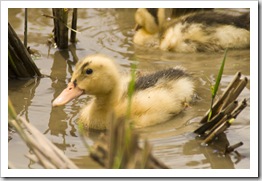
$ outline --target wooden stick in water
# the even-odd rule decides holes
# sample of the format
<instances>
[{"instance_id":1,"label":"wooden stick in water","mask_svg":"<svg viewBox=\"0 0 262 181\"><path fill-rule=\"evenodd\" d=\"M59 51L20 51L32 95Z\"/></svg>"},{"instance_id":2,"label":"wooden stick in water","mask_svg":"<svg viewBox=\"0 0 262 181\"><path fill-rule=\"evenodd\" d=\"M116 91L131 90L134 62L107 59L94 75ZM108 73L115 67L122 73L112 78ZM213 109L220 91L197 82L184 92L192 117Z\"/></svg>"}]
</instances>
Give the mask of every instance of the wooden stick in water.
<instances>
[{"instance_id":1,"label":"wooden stick in water","mask_svg":"<svg viewBox=\"0 0 262 181\"><path fill-rule=\"evenodd\" d=\"M240 142L231 146L228 146L226 149L224 154L226 154L230 153L236 149L237 148L243 145L243 142Z\"/></svg>"},{"instance_id":2,"label":"wooden stick in water","mask_svg":"<svg viewBox=\"0 0 262 181\"><path fill-rule=\"evenodd\" d=\"M27 12L27 8L25 8L25 16L24 29L24 45L27 50L27 17L28 19Z\"/></svg>"},{"instance_id":3,"label":"wooden stick in water","mask_svg":"<svg viewBox=\"0 0 262 181\"><path fill-rule=\"evenodd\" d=\"M239 84L237 86L234 90L234 94L233 92L231 99L232 101L236 99L240 94L246 86L248 82L248 79L245 77L244 79L240 80Z\"/></svg>"},{"instance_id":4,"label":"wooden stick in water","mask_svg":"<svg viewBox=\"0 0 262 181\"><path fill-rule=\"evenodd\" d=\"M237 72L234 77L230 84L228 85L226 89L223 93L220 99L217 100L214 104L212 108L213 113L212 116L212 117L216 115L219 111L218 111L221 106L221 105L227 98L230 92L231 91L235 89L236 87L240 87L238 86L241 81L240 79L241 75L241 73L239 72ZM203 123L207 122L208 117L209 113L210 110L208 110L200 122ZM230 98L230 101L227 101L227 105L228 104L233 101ZM236 91L232 94L236 94L237 93ZM226 106L225 104L224 106Z\"/></svg>"},{"instance_id":5,"label":"wooden stick in water","mask_svg":"<svg viewBox=\"0 0 262 181\"><path fill-rule=\"evenodd\" d=\"M72 30L77 30L77 8L73 8L73 13L72 22L72 26L70 27L72 27L71 31L70 42L75 43L76 43L76 32Z\"/></svg>"},{"instance_id":6,"label":"wooden stick in water","mask_svg":"<svg viewBox=\"0 0 262 181\"><path fill-rule=\"evenodd\" d=\"M228 117L226 116L221 120L222 124L221 124L213 131L208 135L202 143L202 145L205 145L212 141L213 139L228 128L231 124L227 121Z\"/></svg>"},{"instance_id":7,"label":"wooden stick in water","mask_svg":"<svg viewBox=\"0 0 262 181\"><path fill-rule=\"evenodd\" d=\"M63 49L67 49L68 47L68 29L67 25L68 15L68 9L64 8L53 8L53 16L55 17L54 20L54 31L55 41L58 47L58 48Z\"/></svg>"},{"instance_id":8,"label":"wooden stick in water","mask_svg":"<svg viewBox=\"0 0 262 181\"><path fill-rule=\"evenodd\" d=\"M229 105L226 109L226 110L223 111L224 113L227 117L227 119L230 119L231 117L231 113L238 105L238 101L235 101ZM210 130L210 132L212 132L222 124L223 124L224 121L227 121L222 119L216 123Z\"/></svg>"},{"instance_id":9,"label":"wooden stick in water","mask_svg":"<svg viewBox=\"0 0 262 181\"><path fill-rule=\"evenodd\" d=\"M21 137L27 144L34 153L38 160L41 165L45 168L78 168L71 160L67 158L61 150L60 150L52 143L41 133L34 127L24 119L20 117L18 117L14 120L9 121L9 124L15 128ZM29 157L31 156L26 156Z\"/></svg>"},{"instance_id":10,"label":"wooden stick in water","mask_svg":"<svg viewBox=\"0 0 262 181\"><path fill-rule=\"evenodd\" d=\"M231 115L233 118L236 118L238 115L247 105L246 99L243 99L241 103L242 104L238 104L240 105L235 109Z\"/></svg>"},{"instance_id":11,"label":"wooden stick in water","mask_svg":"<svg viewBox=\"0 0 262 181\"><path fill-rule=\"evenodd\" d=\"M41 74L39 70L35 64L27 50L12 27L8 22L8 63L10 70L16 75L12 75L12 76L16 76L18 78L29 78L41 76ZM8 71L8 77L9 75L11 76Z\"/></svg>"}]
</instances>

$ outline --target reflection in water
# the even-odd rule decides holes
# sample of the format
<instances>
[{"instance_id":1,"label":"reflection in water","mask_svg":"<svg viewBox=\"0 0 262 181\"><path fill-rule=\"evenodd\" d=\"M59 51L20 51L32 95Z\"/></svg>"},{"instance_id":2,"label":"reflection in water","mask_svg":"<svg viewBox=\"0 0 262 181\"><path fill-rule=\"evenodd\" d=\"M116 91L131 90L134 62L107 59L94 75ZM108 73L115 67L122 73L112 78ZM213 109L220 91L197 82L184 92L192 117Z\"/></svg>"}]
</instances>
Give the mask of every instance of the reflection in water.
<instances>
[{"instance_id":1,"label":"reflection in water","mask_svg":"<svg viewBox=\"0 0 262 181\"><path fill-rule=\"evenodd\" d=\"M64 106L52 108L51 103L66 86L71 77L76 62L84 56L94 53L104 53L116 59L122 71L129 70L130 64L135 63L140 71L153 71L164 68L178 66L183 66L195 77L197 87L196 91L201 99L180 115L165 123L141 130L142 138L148 138L153 147L154 155L173 168L250 168L249 159L250 155L249 148L249 117L250 111L248 106L238 118L227 133L214 144L209 147L200 147L200 140L190 133L198 127L199 117L203 116L210 105L210 81L214 81L224 53L206 53L184 54L173 53L136 46L132 43L135 9L78 9L78 30L82 33L77 35L78 43L70 45L68 50L60 51L45 44L52 30L53 20L42 17L41 13L50 14L51 9L30 9L28 44L33 48L38 50L43 55L34 61L43 73L49 77L34 81L29 84L19 81L9 80L9 95L18 113L23 116L40 130L70 158L82 168L99 168L96 164L89 159L87 149L79 137L77 123L79 109L89 101L86 96L82 96ZM250 76L250 54L249 50L236 51L232 50L228 54L223 77L218 95L219 95L238 70L245 76ZM29 151L15 133L9 142L9 159L20 168L38 168L37 164L30 161L23 155ZM222 149L228 143L233 144L242 140L244 144L238 151L245 154L240 163L233 163L234 158L231 154L223 156L213 151ZM23 37L23 9L10 9L8 19L13 26L19 37ZM92 140L96 140L100 133L91 131L88 136ZM240 99L251 96L248 85ZM216 144L221 146L215 149ZM17 153L17 147L21 152Z\"/></svg>"},{"instance_id":2,"label":"reflection in water","mask_svg":"<svg viewBox=\"0 0 262 181\"><path fill-rule=\"evenodd\" d=\"M75 134L76 130L72 124L73 123L67 122L68 118L68 114L61 108L52 107L50 114L50 117L48 125L48 130L44 133L47 134L50 130L50 134L55 136L62 137L62 143L56 143L54 144L60 148L60 149L65 151L69 146L71 145L66 143L66 131L68 128L68 123L70 127L70 132L71 136L76 136ZM67 50L65 51L56 51L54 55L54 60L52 68L51 67L52 71L50 76L54 79L51 86L53 88L54 92L53 99L59 95L61 88L61 87L66 86L67 82L66 83L67 76L66 78L68 65L66 61L64 61L69 59L69 54ZM71 70L72 68L68 69Z\"/></svg>"},{"instance_id":3,"label":"reflection in water","mask_svg":"<svg viewBox=\"0 0 262 181\"><path fill-rule=\"evenodd\" d=\"M8 95L15 109L19 116L22 116L26 118L26 120L29 120L28 115L28 108L31 104L32 101L31 101L35 94L34 95L36 87L39 85L39 80L37 79L24 80L20 80L10 79L8 82L8 88L9 90ZM12 138L12 134L16 132L10 127L8 127L8 140L9 142Z\"/></svg>"},{"instance_id":4,"label":"reflection in water","mask_svg":"<svg viewBox=\"0 0 262 181\"><path fill-rule=\"evenodd\" d=\"M234 165L229 154L225 155L222 153L229 144L229 143L226 137L226 134L220 134L217 140L213 142L208 146L201 146L202 139L201 141L197 138L192 140L190 140L184 144L183 149L183 154L186 155L192 155L190 156L199 155L203 155L204 157L205 158L201 160L201 162L196 163L196 161L192 160L187 163L188 166L193 166L209 164L210 167L214 169L233 169Z\"/></svg>"},{"instance_id":5,"label":"reflection in water","mask_svg":"<svg viewBox=\"0 0 262 181\"><path fill-rule=\"evenodd\" d=\"M26 81L18 80L14 80L10 79L8 82L9 84L9 88L8 95L13 104L14 107L19 116L23 117L30 122L30 107L32 107L33 101L35 97L37 89L40 83L40 79L36 78L37 79L25 80ZM21 144L22 140L21 139L16 136L18 135L12 135L16 133L15 132L11 127L9 130L9 141L14 141L14 143L20 142ZM32 151L26 147L27 148L21 149L19 146L21 145L17 145L19 149L20 153L22 150L24 155L27 154L32 153ZM26 167L30 168L35 163L29 159L27 159L25 163L25 164L29 165ZM13 157L13 154L14 154L17 155L17 149L13 150L15 151L14 153L8 155L9 159ZM11 139L14 137L14 140Z\"/></svg>"},{"instance_id":6,"label":"reflection in water","mask_svg":"<svg viewBox=\"0 0 262 181\"><path fill-rule=\"evenodd\" d=\"M55 78L57 82L53 81L51 87L52 87L54 91L54 96L52 97L55 97L59 95L59 89L62 85L66 85L66 75L67 65L66 61L69 57L68 52L66 51L56 51L54 55L54 62L52 68L51 75L50 75L54 80ZM50 118L48 126L50 131L51 135L55 135L58 136L59 134L66 135L65 131L67 128L67 122L65 121L67 117L67 115L62 109L58 109L52 108L52 109L50 113ZM58 119L57 115L61 115ZM59 64L56 62L59 61Z\"/></svg>"},{"instance_id":7,"label":"reflection in water","mask_svg":"<svg viewBox=\"0 0 262 181\"><path fill-rule=\"evenodd\" d=\"M30 107L32 102L33 97L34 99L36 89L38 86L40 82L40 80L39 79L21 80L14 80L10 79L9 82L9 96L13 104L15 109L19 114L21 116L25 116L28 121L28 107ZM18 96L13 96L13 95L17 95Z\"/></svg>"}]
</instances>

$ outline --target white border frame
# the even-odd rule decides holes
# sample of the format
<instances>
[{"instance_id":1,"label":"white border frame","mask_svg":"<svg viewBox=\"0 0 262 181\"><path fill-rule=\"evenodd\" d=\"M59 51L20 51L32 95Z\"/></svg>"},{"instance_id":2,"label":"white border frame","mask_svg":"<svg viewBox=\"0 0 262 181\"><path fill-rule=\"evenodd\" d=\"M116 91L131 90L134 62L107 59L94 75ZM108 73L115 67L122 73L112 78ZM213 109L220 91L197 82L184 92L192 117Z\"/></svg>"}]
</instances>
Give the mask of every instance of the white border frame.
<instances>
[{"instance_id":1,"label":"white border frame","mask_svg":"<svg viewBox=\"0 0 262 181\"><path fill-rule=\"evenodd\" d=\"M258 1L160 1L80 1L51 1L1 1L1 84L1 165L1 177L257 177L258 175L258 93L258 11ZM72 8L99 8L122 8L126 7L131 8L143 7L160 8L169 8L173 6L180 8L186 8L190 7L199 8L250 8L250 30L251 34L250 53L250 69L252 66L252 71L250 71L250 138L253 138L250 142L250 169L212 169L208 170L200 169L159 169L155 170L145 169L121 169L117 170L107 169L72 169L68 170L58 169L51 170L47 169L8 169L8 141L7 137L8 133L8 109L7 105L8 99L7 73L8 69L8 45L8 8L61 8L61 5Z\"/></svg>"}]
</instances>

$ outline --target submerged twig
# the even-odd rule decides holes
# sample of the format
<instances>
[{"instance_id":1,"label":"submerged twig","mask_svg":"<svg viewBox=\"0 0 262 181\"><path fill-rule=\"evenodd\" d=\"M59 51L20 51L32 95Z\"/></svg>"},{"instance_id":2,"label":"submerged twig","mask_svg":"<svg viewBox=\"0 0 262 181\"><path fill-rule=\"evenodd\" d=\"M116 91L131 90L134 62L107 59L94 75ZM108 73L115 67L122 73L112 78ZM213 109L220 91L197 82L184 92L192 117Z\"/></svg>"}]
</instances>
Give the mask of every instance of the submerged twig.
<instances>
[{"instance_id":1,"label":"submerged twig","mask_svg":"<svg viewBox=\"0 0 262 181\"><path fill-rule=\"evenodd\" d=\"M27 157L32 159L37 162L45 168L78 168L72 161L65 156L63 152L59 149L49 140L32 125L26 121L26 120L21 117L17 116L13 108L12 104L9 99L9 105L8 103L9 110L9 114L11 118L8 122L10 125L14 127L23 140L33 152L35 156L29 155L27 155Z\"/></svg>"},{"instance_id":2,"label":"submerged twig","mask_svg":"<svg viewBox=\"0 0 262 181\"><path fill-rule=\"evenodd\" d=\"M243 142L240 142L231 146L228 146L225 150L224 154L227 154L232 152L236 150L235 149L243 145Z\"/></svg>"}]
</instances>

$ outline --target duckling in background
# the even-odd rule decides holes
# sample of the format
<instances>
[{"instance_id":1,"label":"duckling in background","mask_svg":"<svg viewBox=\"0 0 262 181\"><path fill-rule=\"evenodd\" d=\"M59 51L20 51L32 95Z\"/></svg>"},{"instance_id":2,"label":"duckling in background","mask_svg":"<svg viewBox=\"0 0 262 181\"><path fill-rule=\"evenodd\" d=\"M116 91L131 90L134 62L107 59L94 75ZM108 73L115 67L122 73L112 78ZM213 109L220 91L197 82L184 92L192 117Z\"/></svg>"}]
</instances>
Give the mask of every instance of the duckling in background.
<instances>
[{"instance_id":1,"label":"duckling in background","mask_svg":"<svg viewBox=\"0 0 262 181\"><path fill-rule=\"evenodd\" d=\"M250 33L249 29L250 19L250 13L247 12L239 16L236 16L220 12L210 11L201 11L187 14L174 19L170 21L166 21L165 13L165 9L147 9L141 8L136 11L135 18L138 27L133 39L135 44L151 47L159 48L164 51L185 52L208 52L221 51L227 48L240 49L249 48L250 44Z\"/></svg>"},{"instance_id":2,"label":"duckling in background","mask_svg":"<svg viewBox=\"0 0 262 181\"><path fill-rule=\"evenodd\" d=\"M172 8L171 11L171 18L177 18L184 15L195 12L200 12L213 10L213 8Z\"/></svg>"},{"instance_id":3,"label":"duckling in background","mask_svg":"<svg viewBox=\"0 0 262 181\"><path fill-rule=\"evenodd\" d=\"M135 28L136 32L133 38L134 43L135 43L139 45L143 45L149 47L159 47L160 41L160 31L161 33L165 23L165 10L162 8L146 8L148 9L142 8L140 8L136 11L135 16L136 26Z\"/></svg>"},{"instance_id":4,"label":"duckling in background","mask_svg":"<svg viewBox=\"0 0 262 181\"><path fill-rule=\"evenodd\" d=\"M128 88L130 77L126 79L121 76L117 67L113 60L105 55L96 54L85 57L82 61L78 62L76 66L70 82L67 87L53 102L53 106L58 106L63 105L84 93L95 96L94 97L90 104L86 105L81 112L79 122L83 123L86 128L101 130L107 129L113 116L117 118L122 118L126 116L128 103ZM131 112L130 118L135 128L140 128L157 124L169 120L174 116L184 110L192 99L194 91L194 85L192 77L181 68L168 68L170 69L163 70L137 78L135 82L134 92L132 97Z\"/></svg>"}]
</instances>

